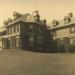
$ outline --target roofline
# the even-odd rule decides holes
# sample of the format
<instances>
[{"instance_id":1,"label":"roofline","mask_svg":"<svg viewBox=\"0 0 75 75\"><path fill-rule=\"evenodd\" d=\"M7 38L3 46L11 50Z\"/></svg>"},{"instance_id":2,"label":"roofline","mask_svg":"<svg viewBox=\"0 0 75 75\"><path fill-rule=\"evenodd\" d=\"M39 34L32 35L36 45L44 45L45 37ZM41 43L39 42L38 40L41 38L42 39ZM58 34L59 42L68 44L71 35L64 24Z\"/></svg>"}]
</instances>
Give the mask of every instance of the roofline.
<instances>
[{"instance_id":1,"label":"roofline","mask_svg":"<svg viewBox=\"0 0 75 75\"><path fill-rule=\"evenodd\" d=\"M16 19L18 20L12 22L5 26L7 27L12 25L16 23L22 22L27 23L33 23L41 25L41 23L37 22L25 22L20 19Z\"/></svg>"},{"instance_id":2,"label":"roofline","mask_svg":"<svg viewBox=\"0 0 75 75\"><path fill-rule=\"evenodd\" d=\"M26 22L19 20L12 22L5 26L7 27L12 25L16 23L22 22L27 23L37 23L35 22Z\"/></svg>"},{"instance_id":3,"label":"roofline","mask_svg":"<svg viewBox=\"0 0 75 75\"><path fill-rule=\"evenodd\" d=\"M66 24L62 26L56 27L51 28L50 30L54 30L61 29L73 26L75 25L75 23L71 23L73 24Z\"/></svg>"}]
</instances>

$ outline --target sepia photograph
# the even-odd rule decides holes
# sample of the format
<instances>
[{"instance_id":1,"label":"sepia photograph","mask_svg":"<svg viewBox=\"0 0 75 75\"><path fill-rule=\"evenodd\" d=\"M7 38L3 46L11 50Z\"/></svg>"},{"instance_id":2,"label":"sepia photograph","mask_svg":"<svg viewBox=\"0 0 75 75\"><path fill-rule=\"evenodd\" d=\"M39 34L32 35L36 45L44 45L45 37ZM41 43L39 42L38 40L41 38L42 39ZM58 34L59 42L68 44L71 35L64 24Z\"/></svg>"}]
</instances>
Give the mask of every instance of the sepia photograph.
<instances>
[{"instance_id":1,"label":"sepia photograph","mask_svg":"<svg viewBox=\"0 0 75 75\"><path fill-rule=\"evenodd\" d=\"M75 1L73 0L0 0L0 68L0 75L75 75Z\"/></svg>"}]
</instances>

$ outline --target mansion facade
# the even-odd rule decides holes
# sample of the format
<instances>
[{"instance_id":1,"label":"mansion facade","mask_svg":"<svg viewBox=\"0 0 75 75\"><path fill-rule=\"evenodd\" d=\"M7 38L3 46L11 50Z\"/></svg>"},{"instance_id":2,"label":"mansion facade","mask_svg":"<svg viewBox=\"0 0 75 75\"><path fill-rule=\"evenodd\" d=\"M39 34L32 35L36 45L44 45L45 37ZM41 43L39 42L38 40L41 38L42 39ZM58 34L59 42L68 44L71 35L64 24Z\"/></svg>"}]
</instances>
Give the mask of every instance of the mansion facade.
<instances>
[{"instance_id":1,"label":"mansion facade","mask_svg":"<svg viewBox=\"0 0 75 75\"><path fill-rule=\"evenodd\" d=\"M35 11L31 14L28 13L24 14L19 13L14 11L13 15L13 19L9 18L7 19L9 20L4 21L4 27L0 28L0 48L5 49L16 49L31 50L36 51L34 50L42 51L40 50L44 51L49 52L47 51L52 52L75 52L75 18L72 13L69 13L67 17L66 15L62 20L57 21L59 20L54 20L49 24L47 24L45 19L43 20L40 19L40 15L39 15L38 11Z\"/></svg>"},{"instance_id":2,"label":"mansion facade","mask_svg":"<svg viewBox=\"0 0 75 75\"><path fill-rule=\"evenodd\" d=\"M66 15L62 20L59 21L55 20L54 19L50 25L52 25L51 29L50 30L51 34L53 35L53 39L57 42L58 52L75 52L75 18L72 13L69 13L67 17Z\"/></svg>"},{"instance_id":3,"label":"mansion facade","mask_svg":"<svg viewBox=\"0 0 75 75\"><path fill-rule=\"evenodd\" d=\"M6 34L2 35L1 34L2 49L16 49L31 50L40 50L38 51L42 50L46 50L50 48L50 47L49 45L52 39L49 28L46 23L46 20L40 20L40 16L38 12L39 11L36 11L31 14L28 13L24 14L19 13L14 11L13 15L13 19L9 18L7 19L9 20L4 21L4 26L5 30L4 30Z\"/></svg>"}]
</instances>

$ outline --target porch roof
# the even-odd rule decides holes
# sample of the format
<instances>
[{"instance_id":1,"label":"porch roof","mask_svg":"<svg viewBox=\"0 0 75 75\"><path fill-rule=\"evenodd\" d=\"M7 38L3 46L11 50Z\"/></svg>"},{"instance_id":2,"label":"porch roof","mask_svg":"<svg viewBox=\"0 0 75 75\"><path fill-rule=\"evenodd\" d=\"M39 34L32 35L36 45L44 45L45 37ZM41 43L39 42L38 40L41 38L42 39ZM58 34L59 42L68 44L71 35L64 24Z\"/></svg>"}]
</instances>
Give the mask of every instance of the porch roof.
<instances>
[{"instance_id":1,"label":"porch roof","mask_svg":"<svg viewBox=\"0 0 75 75\"><path fill-rule=\"evenodd\" d=\"M5 38L9 38L7 37L9 36L5 35L0 37L2 38L0 39Z\"/></svg>"}]
</instances>

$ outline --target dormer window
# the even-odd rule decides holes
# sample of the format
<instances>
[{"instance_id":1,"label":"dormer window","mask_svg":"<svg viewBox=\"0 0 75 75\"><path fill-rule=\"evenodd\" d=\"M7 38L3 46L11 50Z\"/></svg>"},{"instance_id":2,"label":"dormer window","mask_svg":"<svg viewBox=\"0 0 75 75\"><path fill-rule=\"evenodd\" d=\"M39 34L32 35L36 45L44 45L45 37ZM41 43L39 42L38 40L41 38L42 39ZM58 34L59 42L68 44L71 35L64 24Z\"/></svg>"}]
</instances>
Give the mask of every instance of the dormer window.
<instances>
[{"instance_id":1,"label":"dormer window","mask_svg":"<svg viewBox=\"0 0 75 75\"><path fill-rule=\"evenodd\" d=\"M68 16L65 16L64 19L64 23L67 24L68 22Z\"/></svg>"},{"instance_id":2,"label":"dormer window","mask_svg":"<svg viewBox=\"0 0 75 75\"><path fill-rule=\"evenodd\" d=\"M4 21L4 26L8 25L8 21Z\"/></svg>"},{"instance_id":3,"label":"dormer window","mask_svg":"<svg viewBox=\"0 0 75 75\"><path fill-rule=\"evenodd\" d=\"M52 21L53 27L57 27L55 26L59 25L59 22L56 20L54 20Z\"/></svg>"},{"instance_id":4,"label":"dormer window","mask_svg":"<svg viewBox=\"0 0 75 75\"><path fill-rule=\"evenodd\" d=\"M10 19L9 17L7 21L9 22L7 23L9 23L13 22L12 21L11 17Z\"/></svg>"},{"instance_id":5,"label":"dormer window","mask_svg":"<svg viewBox=\"0 0 75 75\"><path fill-rule=\"evenodd\" d=\"M14 11L13 15L14 19L15 20L21 17L23 15L19 13Z\"/></svg>"},{"instance_id":6,"label":"dormer window","mask_svg":"<svg viewBox=\"0 0 75 75\"><path fill-rule=\"evenodd\" d=\"M64 19L64 23L67 24L72 21L71 20L68 16L65 16Z\"/></svg>"},{"instance_id":7,"label":"dormer window","mask_svg":"<svg viewBox=\"0 0 75 75\"><path fill-rule=\"evenodd\" d=\"M72 14L70 12L69 15L64 17L64 23L67 24L70 22L71 22L71 20Z\"/></svg>"}]
</instances>

